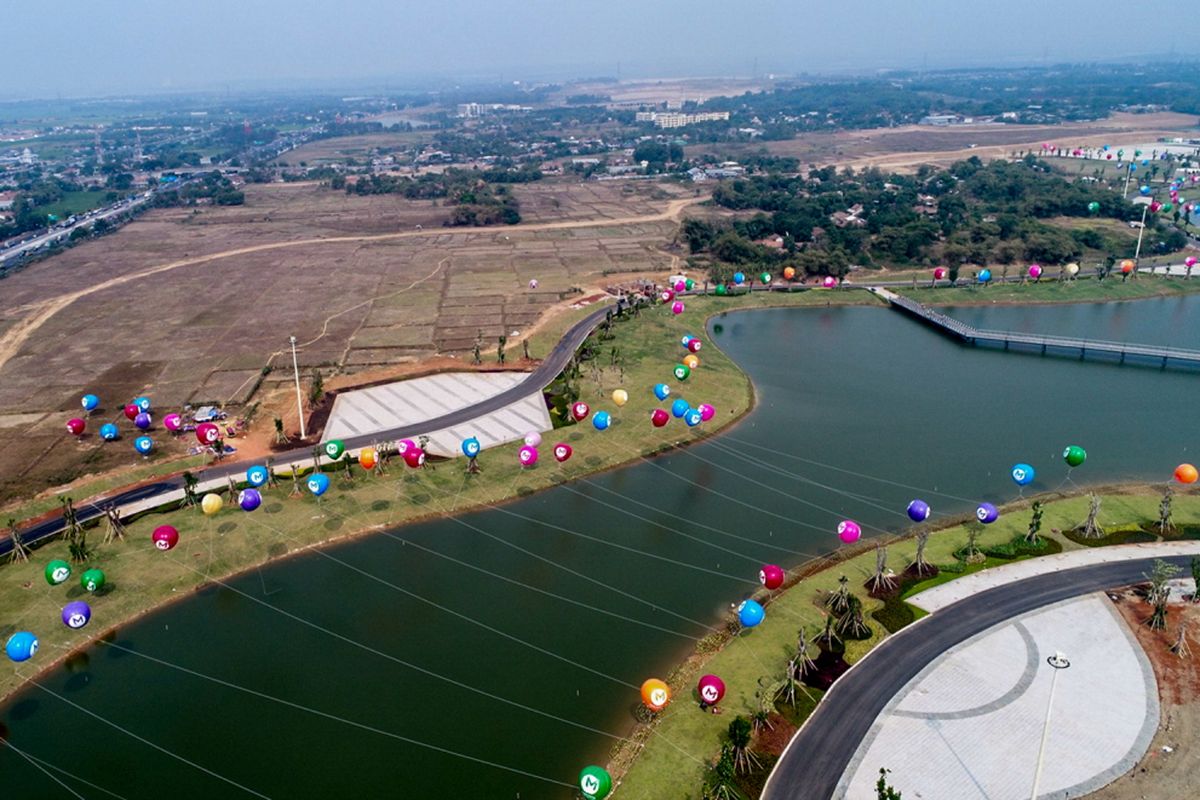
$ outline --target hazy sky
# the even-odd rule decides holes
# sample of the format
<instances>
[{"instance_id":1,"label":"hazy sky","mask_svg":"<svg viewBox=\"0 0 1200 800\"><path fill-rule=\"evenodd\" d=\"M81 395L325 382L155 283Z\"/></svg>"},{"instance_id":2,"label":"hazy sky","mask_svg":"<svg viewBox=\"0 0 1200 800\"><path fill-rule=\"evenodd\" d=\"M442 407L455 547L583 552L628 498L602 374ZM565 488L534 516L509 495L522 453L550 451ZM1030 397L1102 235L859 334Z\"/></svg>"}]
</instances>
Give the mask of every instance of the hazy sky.
<instances>
[{"instance_id":1,"label":"hazy sky","mask_svg":"<svg viewBox=\"0 0 1200 800\"><path fill-rule=\"evenodd\" d=\"M435 75L510 79L615 74L620 63L622 76L750 75L756 61L761 73L1016 63L1105 59L1151 54L1159 37L1150 28L1131 38L1126 22L1135 6L1108 0L852 0L841 2L802 0L439 0L114 0L104 3L63 0L52 4L13 3L2 10L4 69L0 94L50 96L253 85L301 86L307 81L403 84L407 79Z\"/></svg>"}]
</instances>

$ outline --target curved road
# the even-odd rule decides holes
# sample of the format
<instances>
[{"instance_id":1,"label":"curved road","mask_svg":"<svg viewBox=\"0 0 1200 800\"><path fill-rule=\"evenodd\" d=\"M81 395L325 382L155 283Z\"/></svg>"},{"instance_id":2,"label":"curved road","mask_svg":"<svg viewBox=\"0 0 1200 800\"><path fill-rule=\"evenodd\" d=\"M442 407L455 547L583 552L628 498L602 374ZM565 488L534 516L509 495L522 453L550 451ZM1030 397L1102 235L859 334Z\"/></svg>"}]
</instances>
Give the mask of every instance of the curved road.
<instances>
[{"instance_id":1,"label":"curved road","mask_svg":"<svg viewBox=\"0 0 1200 800\"><path fill-rule=\"evenodd\" d=\"M930 662L956 645L997 624L1027 612L1079 595L1143 581L1156 558L1149 558L1080 567L1028 578L975 594L934 613L928 621L908 627L886 639L858 664L842 676L821 700L813 714L793 738L768 779L761 800L825 800L833 797L842 775L876 719L889 701ZM1170 557L1161 559L1187 569L1190 557Z\"/></svg>"}]
</instances>

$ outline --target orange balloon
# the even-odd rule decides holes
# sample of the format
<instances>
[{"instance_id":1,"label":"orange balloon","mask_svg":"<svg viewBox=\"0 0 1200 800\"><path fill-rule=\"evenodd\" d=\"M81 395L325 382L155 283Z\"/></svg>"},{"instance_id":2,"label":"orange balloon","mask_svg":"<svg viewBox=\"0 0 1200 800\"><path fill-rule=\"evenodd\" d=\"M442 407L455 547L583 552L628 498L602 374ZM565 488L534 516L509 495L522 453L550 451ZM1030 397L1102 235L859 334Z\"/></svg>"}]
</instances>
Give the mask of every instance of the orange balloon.
<instances>
[{"instance_id":1,"label":"orange balloon","mask_svg":"<svg viewBox=\"0 0 1200 800\"><path fill-rule=\"evenodd\" d=\"M364 469L371 470L376 466L377 460L377 455L374 448L363 448L359 453L359 463Z\"/></svg>"},{"instance_id":2,"label":"orange balloon","mask_svg":"<svg viewBox=\"0 0 1200 800\"><path fill-rule=\"evenodd\" d=\"M1128 259L1121 262L1121 269L1123 273L1128 274L1133 270L1134 266L1134 262Z\"/></svg>"},{"instance_id":3,"label":"orange balloon","mask_svg":"<svg viewBox=\"0 0 1200 800\"><path fill-rule=\"evenodd\" d=\"M787 280L791 280L795 277L796 271L794 267L788 266L783 271L783 277Z\"/></svg>"},{"instance_id":4,"label":"orange balloon","mask_svg":"<svg viewBox=\"0 0 1200 800\"><path fill-rule=\"evenodd\" d=\"M683 358L682 363L692 370L698 369L700 362L697 356L693 354L689 354Z\"/></svg>"},{"instance_id":5,"label":"orange balloon","mask_svg":"<svg viewBox=\"0 0 1200 800\"><path fill-rule=\"evenodd\" d=\"M661 711L670 701L670 690L667 684L660 679L650 678L643 683L641 689L641 695L644 705L654 712Z\"/></svg>"},{"instance_id":6,"label":"orange balloon","mask_svg":"<svg viewBox=\"0 0 1200 800\"><path fill-rule=\"evenodd\" d=\"M1174 474L1175 480L1183 484L1191 484L1197 481L1200 476L1200 472L1198 472L1196 467L1189 463L1183 463L1176 467Z\"/></svg>"}]
</instances>

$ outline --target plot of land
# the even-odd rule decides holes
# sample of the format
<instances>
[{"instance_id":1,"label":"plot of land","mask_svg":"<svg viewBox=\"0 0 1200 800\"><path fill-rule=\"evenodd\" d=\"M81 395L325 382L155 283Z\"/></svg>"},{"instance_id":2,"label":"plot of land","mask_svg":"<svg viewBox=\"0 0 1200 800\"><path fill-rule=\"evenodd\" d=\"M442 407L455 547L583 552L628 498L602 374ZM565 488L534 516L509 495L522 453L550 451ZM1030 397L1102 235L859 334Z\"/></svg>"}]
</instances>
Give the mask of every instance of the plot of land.
<instances>
[{"instance_id":1,"label":"plot of land","mask_svg":"<svg viewBox=\"0 0 1200 800\"><path fill-rule=\"evenodd\" d=\"M375 155L385 155L393 152L407 150L431 141L432 137L429 133L395 131L322 139L304 145L279 157L278 161L283 164L294 166L304 163L311 167L320 166L325 163L344 162L350 157L361 161Z\"/></svg>"}]
</instances>

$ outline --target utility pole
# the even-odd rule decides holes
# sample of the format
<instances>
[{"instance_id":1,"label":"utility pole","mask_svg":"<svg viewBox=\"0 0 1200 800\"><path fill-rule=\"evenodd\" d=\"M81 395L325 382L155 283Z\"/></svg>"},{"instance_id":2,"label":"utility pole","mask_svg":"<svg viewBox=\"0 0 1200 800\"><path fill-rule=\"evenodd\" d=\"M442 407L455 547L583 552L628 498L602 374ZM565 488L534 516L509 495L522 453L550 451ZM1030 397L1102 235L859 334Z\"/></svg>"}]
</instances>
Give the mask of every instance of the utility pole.
<instances>
[{"instance_id":1,"label":"utility pole","mask_svg":"<svg viewBox=\"0 0 1200 800\"><path fill-rule=\"evenodd\" d=\"M1051 717L1054 695L1058 674L1071 665L1063 653L1057 652L1046 661L1054 670L1052 675L1051 684L1044 725L1038 753L1033 786L1031 794L1031 800L1037 800L1039 793L1039 788L1042 772L1044 755L1050 728Z\"/></svg>"},{"instance_id":2,"label":"utility pole","mask_svg":"<svg viewBox=\"0 0 1200 800\"><path fill-rule=\"evenodd\" d=\"M295 384L299 417L300 431L300 435L302 440L306 438L305 423L297 359L295 346L297 341L294 335L289 337L293 362Z\"/></svg>"},{"instance_id":3,"label":"utility pole","mask_svg":"<svg viewBox=\"0 0 1200 800\"><path fill-rule=\"evenodd\" d=\"M1145 226L1146 217L1150 206L1148 202L1143 205L1143 213L1135 253L1135 269L1139 265L1140 253Z\"/></svg>"}]
</instances>

